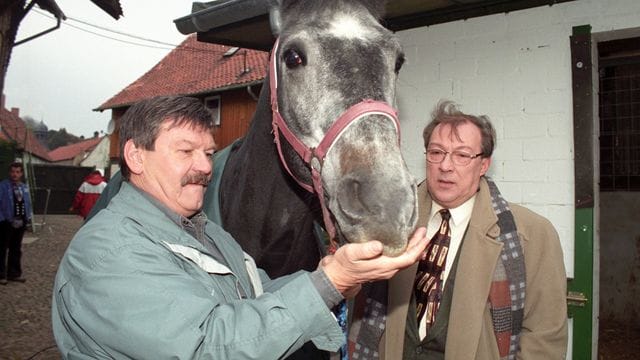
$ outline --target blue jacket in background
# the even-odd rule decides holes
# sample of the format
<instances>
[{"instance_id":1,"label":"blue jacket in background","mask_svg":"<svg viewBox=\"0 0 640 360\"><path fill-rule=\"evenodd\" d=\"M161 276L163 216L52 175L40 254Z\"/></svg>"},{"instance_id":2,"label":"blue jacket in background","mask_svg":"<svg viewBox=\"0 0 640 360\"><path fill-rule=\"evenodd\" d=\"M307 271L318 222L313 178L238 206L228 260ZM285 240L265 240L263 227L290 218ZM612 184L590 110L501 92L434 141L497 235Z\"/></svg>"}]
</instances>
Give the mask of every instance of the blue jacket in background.
<instances>
[{"instance_id":1,"label":"blue jacket in background","mask_svg":"<svg viewBox=\"0 0 640 360\"><path fill-rule=\"evenodd\" d=\"M12 221L14 214L14 208L13 187L11 182L8 178L0 182L0 221ZM32 213L32 209L28 186L26 184L19 182L18 187L23 195L26 217L27 222L31 220Z\"/></svg>"}]
</instances>

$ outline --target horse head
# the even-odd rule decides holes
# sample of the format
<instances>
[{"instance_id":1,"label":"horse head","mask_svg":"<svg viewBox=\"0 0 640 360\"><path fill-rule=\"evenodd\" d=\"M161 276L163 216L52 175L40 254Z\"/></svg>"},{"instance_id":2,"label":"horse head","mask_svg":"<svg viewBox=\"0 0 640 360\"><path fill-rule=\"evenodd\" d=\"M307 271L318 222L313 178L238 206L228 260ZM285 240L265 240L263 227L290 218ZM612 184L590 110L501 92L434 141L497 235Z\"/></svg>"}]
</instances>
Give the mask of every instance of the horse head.
<instances>
[{"instance_id":1,"label":"horse head","mask_svg":"<svg viewBox=\"0 0 640 360\"><path fill-rule=\"evenodd\" d=\"M399 127L396 114L390 104L394 103L395 84L404 56L398 39L378 22L385 3L381 1L316 0L312 1L281 0L278 12L272 14L272 24L278 24L278 41L272 52L270 75L274 133L283 164L302 186L317 193L323 208L325 224L331 234L334 223L338 236L349 242L360 242L373 239L380 240L385 246L385 254L396 255L403 251L417 220L417 195L415 181L409 172L401 153Z\"/></svg>"}]
</instances>

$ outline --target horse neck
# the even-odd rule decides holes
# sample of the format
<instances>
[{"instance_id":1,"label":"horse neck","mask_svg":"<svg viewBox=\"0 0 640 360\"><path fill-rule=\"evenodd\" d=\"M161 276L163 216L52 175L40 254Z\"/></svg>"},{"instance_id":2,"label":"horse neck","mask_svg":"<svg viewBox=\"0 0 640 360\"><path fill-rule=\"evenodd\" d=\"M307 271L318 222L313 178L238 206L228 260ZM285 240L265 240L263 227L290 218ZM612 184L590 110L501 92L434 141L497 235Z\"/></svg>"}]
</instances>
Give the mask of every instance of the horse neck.
<instances>
[{"instance_id":1,"label":"horse neck","mask_svg":"<svg viewBox=\"0 0 640 360\"><path fill-rule=\"evenodd\" d=\"M231 152L221 180L220 191L220 204L223 227L227 230L270 276L277 276L303 269L311 270L316 268L320 257L318 243L314 234L314 221L321 218L318 211L312 210L319 208L317 199L298 185L287 174L280 162L271 131L271 114L268 83L264 83L256 110L249 129L241 144Z\"/></svg>"}]
</instances>

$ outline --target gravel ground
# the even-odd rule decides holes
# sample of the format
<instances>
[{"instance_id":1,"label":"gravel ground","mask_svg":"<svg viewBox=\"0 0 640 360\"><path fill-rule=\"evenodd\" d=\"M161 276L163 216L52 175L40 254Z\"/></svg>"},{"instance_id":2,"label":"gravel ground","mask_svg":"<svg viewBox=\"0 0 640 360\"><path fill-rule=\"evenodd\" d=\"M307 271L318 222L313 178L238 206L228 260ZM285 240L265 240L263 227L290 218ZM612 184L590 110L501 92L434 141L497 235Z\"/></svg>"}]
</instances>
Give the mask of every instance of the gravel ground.
<instances>
[{"instance_id":1,"label":"gravel ground","mask_svg":"<svg viewBox=\"0 0 640 360\"><path fill-rule=\"evenodd\" d=\"M7 286L0 286L0 335L0 359L7 360L24 360L29 359L46 360L61 359L56 347L51 330L50 310L51 306L51 296L53 281L60 259L71 239L82 223L82 219L75 215L48 215L45 220L45 224L36 227L36 233L26 231L23 243L23 253L22 258L23 276L27 279L26 283L9 282ZM42 223L42 216L35 216L35 224Z\"/></svg>"},{"instance_id":2,"label":"gravel ground","mask_svg":"<svg viewBox=\"0 0 640 360\"><path fill-rule=\"evenodd\" d=\"M62 359L56 348L51 329L50 313L52 285L59 262L69 242L82 223L82 219L75 215L48 215L44 225L36 227L36 232L26 232L23 247L23 274L27 279L26 283L11 283L0 287L0 336L0 360L57 360ZM601 326L598 360L625 360L637 359L640 352L640 329L634 326L603 322ZM42 216L36 216L35 223L42 223Z\"/></svg>"}]
</instances>

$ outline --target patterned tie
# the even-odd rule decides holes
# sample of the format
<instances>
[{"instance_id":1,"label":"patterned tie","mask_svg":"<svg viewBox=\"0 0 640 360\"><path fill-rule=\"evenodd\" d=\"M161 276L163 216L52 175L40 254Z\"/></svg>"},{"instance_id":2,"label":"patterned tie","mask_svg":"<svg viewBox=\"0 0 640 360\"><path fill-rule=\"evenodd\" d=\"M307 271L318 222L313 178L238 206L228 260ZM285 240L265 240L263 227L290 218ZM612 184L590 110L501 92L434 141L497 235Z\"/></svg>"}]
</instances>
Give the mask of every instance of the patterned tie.
<instances>
[{"instance_id":1,"label":"patterned tie","mask_svg":"<svg viewBox=\"0 0 640 360\"><path fill-rule=\"evenodd\" d=\"M419 262L415 285L416 309L416 313L419 325L424 316L428 330L433 323L442 297L443 272L444 268L450 240L450 231L449 226L450 212L446 209L439 210L442 220L439 229L432 238L426 250L427 256L425 260Z\"/></svg>"}]
</instances>

